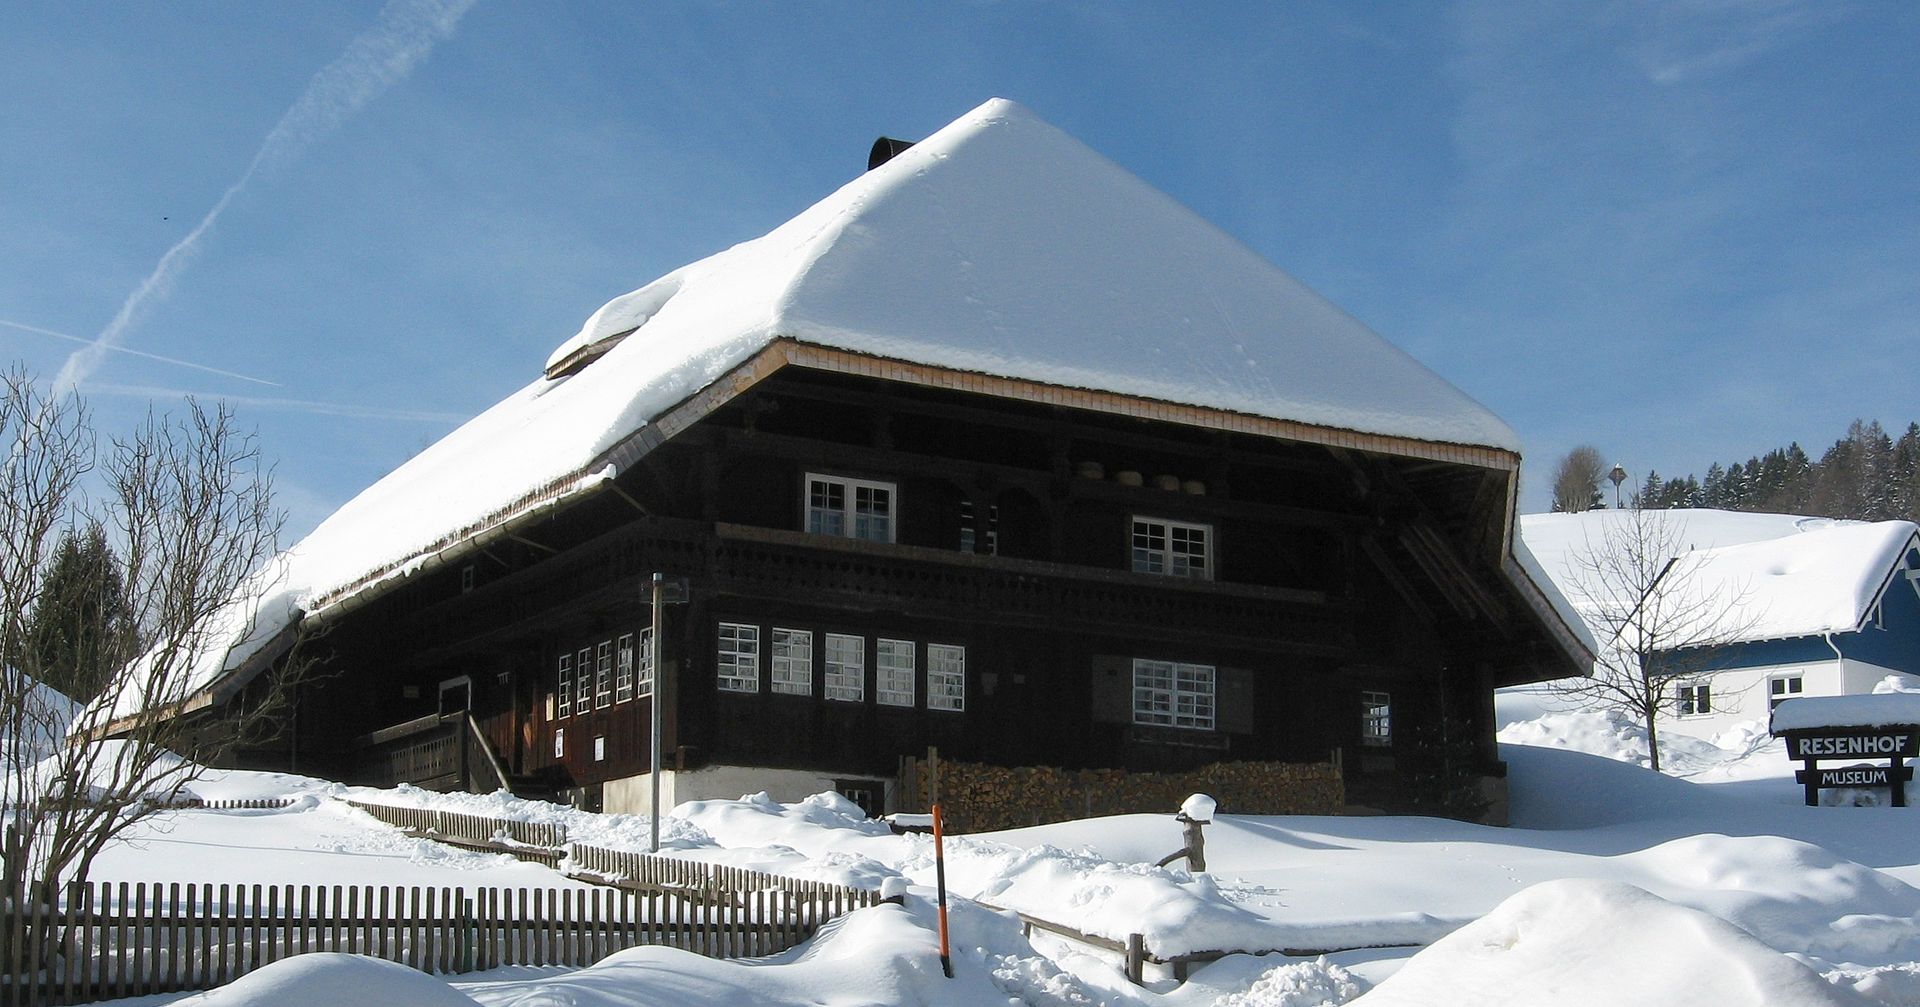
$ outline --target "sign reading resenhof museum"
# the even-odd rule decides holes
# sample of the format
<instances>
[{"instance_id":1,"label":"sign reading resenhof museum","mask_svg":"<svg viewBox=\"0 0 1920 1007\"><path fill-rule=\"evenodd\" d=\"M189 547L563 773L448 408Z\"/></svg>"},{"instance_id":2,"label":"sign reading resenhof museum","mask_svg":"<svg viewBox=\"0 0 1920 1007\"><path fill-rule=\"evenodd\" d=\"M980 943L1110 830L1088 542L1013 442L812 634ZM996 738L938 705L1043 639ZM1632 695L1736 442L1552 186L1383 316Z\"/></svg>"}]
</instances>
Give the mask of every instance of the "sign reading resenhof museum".
<instances>
[{"instance_id":1,"label":"sign reading resenhof museum","mask_svg":"<svg viewBox=\"0 0 1920 1007\"><path fill-rule=\"evenodd\" d=\"M1775 732L1786 736L1788 756L1804 763L1794 776L1805 788L1805 799L1808 806L1818 805L1819 790L1864 787L1888 788L1892 806L1905 807L1905 786L1914 772L1903 761L1920 753L1920 725L1885 725L1872 727L1809 727ZM1819 766L1821 760L1886 759L1885 765Z\"/></svg>"}]
</instances>

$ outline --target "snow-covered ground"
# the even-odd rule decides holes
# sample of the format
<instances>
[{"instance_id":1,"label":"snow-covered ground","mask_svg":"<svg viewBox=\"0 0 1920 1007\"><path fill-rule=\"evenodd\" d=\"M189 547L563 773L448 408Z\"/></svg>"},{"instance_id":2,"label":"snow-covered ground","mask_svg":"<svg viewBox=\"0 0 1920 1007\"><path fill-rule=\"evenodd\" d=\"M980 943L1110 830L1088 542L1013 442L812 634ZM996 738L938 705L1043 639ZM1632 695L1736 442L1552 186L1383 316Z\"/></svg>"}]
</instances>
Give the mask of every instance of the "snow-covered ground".
<instances>
[{"instance_id":1,"label":"snow-covered ground","mask_svg":"<svg viewBox=\"0 0 1920 1007\"><path fill-rule=\"evenodd\" d=\"M832 794L785 806L761 797L683 804L662 826L672 855L876 887L897 876L912 883L906 904L859 911L795 950L759 961L721 962L665 948L634 948L581 971L525 971L446 982L343 956L311 956L273 966L203 998L149 998L146 1002L297 1005L350 1002L615 1005L708 1003L1249 1005L1394 1004L1920 1004L1920 820L1913 809L1803 806L1783 750L1760 735L1667 751L1689 776L1660 776L1639 767L1646 740L1617 719L1591 713L1529 712L1503 700L1515 827L1499 829L1424 818L1219 816L1208 832L1208 874L1149 866L1181 842L1171 815L1120 816L947 840L947 880L956 893L1109 937L1141 932L1154 952L1399 945L1310 957L1234 955L1196 969L1184 986L1151 971L1146 989L1127 984L1116 957L1042 934L1024 938L1015 918L962 898L953 909L956 979L943 978L936 957L931 839L893 834ZM402 882L465 886L567 883L540 867L408 839L327 797L348 795L565 824L576 841L644 849L645 818L595 815L505 797L353 790L295 777L234 772L195 787L208 798L293 794L304 798L285 812L184 812L104 858L100 879Z\"/></svg>"}]
</instances>

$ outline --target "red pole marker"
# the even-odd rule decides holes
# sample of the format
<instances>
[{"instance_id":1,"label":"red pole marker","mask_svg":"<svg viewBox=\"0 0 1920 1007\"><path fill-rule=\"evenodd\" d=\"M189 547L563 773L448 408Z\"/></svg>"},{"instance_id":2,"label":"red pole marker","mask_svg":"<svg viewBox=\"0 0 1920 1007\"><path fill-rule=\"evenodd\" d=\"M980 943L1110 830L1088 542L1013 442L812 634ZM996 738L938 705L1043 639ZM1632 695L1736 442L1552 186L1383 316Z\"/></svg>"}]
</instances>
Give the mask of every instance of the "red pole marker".
<instances>
[{"instance_id":1,"label":"red pole marker","mask_svg":"<svg viewBox=\"0 0 1920 1007\"><path fill-rule=\"evenodd\" d=\"M942 816L940 805L934 804L931 809L936 859L936 875L938 898L939 948L944 977L951 979L954 975L949 949L947 898L945 879Z\"/></svg>"}]
</instances>

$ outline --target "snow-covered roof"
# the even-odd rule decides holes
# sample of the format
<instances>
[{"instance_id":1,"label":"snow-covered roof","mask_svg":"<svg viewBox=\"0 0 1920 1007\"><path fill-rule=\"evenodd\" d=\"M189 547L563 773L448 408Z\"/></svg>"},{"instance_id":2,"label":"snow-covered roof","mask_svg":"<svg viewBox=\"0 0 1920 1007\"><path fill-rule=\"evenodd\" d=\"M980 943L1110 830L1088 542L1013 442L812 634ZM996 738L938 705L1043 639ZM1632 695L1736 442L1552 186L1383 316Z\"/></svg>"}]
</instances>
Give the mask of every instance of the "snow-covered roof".
<instances>
[{"instance_id":1,"label":"snow-covered roof","mask_svg":"<svg viewBox=\"0 0 1920 1007\"><path fill-rule=\"evenodd\" d=\"M1699 597L1722 598L1729 602L1723 621L1731 640L1754 641L1856 631L1864 625L1891 574L1902 565L1920 530L1910 521L1888 521L1868 524L1834 525L1776 539L1704 550L1694 554L1681 590Z\"/></svg>"},{"instance_id":2,"label":"snow-covered roof","mask_svg":"<svg viewBox=\"0 0 1920 1007\"><path fill-rule=\"evenodd\" d=\"M453 543L616 476L615 452L669 410L781 340L932 367L1143 398L1380 436L1518 452L1517 436L1486 408L1234 239L1125 170L1013 102L995 98L850 183L767 234L693 263L605 304L553 352L545 373L405 463L339 509L290 551L281 588L307 609L337 601L417 567ZM221 658L229 670L247 655Z\"/></svg>"},{"instance_id":3,"label":"snow-covered roof","mask_svg":"<svg viewBox=\"0 0 1920 1007\"><path fill-rule=\"evenodd\" d=\"M1692 509L1658 512L1672 530L1660 533L1684 550L1656 590L1678 592L1668 598L1672 611L1716 611L1720 633L1702 627L1694 636L1744 642L1856 631L1863 625L1893 571L1902 564L1920 529L1908 521L1869 523L1819 518ZM1581 556L1628 537L1621 534L1621 524L1632 520L1631 511L1598 511L1579 514L1524 515L1520 522L1521 539L1577 610L1593 617L1589 586L1582 584ZM1712 605L1695 604L1702 599L1717 599Z\"/></svg>"},{"instance_id":4,"label":"snow-covered roof","mask_svg":"<svg viewBox=\"0 0 1920 1007\"><path fill-rule=\"evenodd\" d=\"M1826 727L1845 728L1863 728L1920 724L1920 693L1891 692L1878 694L1795 698L1782 701L1772 710L1770 726L1773 733Z\"/></svg>"}]
</instances>

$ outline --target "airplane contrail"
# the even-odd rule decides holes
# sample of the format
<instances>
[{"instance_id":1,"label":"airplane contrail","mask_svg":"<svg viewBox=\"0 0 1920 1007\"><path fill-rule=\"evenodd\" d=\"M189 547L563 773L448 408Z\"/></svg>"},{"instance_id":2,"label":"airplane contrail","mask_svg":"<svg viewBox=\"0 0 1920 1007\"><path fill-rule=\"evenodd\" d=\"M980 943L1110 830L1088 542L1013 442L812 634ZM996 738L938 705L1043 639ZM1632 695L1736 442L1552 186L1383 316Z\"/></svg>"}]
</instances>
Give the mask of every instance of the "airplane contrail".
<instances>
[{"instance_id":1,"label":"airplane contrail","mask_svg":"<svg viewBox=\"0 0 1920 1007\"><path fill-rule=\"evenodd\" d=\"M378 14L374 25L351 41L340 56L319 71L266 137L246 168L188 235L171 247L130 295L94 342L70 355L53 382L56 393L71 390L96 370L108 352L118 348L143 308L166 293L194 256L201 240L236 196L259 174L283 166L340 125L387 88L405 77L440 41L449 36L476 0L391 0Z\"/></svg>"},{"instance_id":2,"label":"airplane contrail","mask_svg":"<svg viewBox=\"0 0 1920 1007\"><path fill-rule=\"evenodd\" d=\"M295 399L204 393L189 390L154 386L105 383L88 384L88 394L127 397L138 399L191 398L209 401L221 401L255 410L293 412L353 419L381 420L446 424L457 424L472 418L464 414L440 411L397 409Z\"/></svg>"},{"instance_id":3,"label":"airplane contrail","mask_svg":"<svg viewBox=\"0 0 1920 1007\"><path fill-rule=\"evenodd\" d=\"M149 359L214 374L274 387L281 387L280 383L235 372L149 352L118 346L103 346L104 349ZM91 346L101 345L98 341L6 319L0 319L0 326L3 326Z\"/></svg>"}]
</instances>

